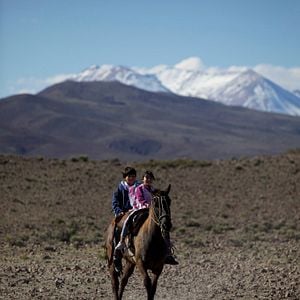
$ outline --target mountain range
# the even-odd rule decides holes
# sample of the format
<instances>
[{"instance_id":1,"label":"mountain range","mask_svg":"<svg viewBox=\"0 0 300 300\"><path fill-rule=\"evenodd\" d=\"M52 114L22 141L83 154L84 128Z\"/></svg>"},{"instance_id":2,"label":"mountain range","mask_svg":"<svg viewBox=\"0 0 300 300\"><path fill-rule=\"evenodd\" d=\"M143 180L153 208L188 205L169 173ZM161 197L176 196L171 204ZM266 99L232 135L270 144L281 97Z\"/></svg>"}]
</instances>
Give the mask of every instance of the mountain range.
<instances>
[{"instance_id":1,"label":"mountain range","mask_svg":"<svg viewBox=\"0 0 300 300\"><path fill-rule=\"evenodd\" d=\"M189 58L173 66L161 65L150 69L132 68L121 66L106 65L100 66L93 66L77 74L70 76L68 80L81 81L116 81L152 92L171 92L180 95L212 100L228 105L239 106L261 111L280 113L289 115L300 116L300 104L299 91L292 92L285 89L254 71L250 69L242 68L230 68L226 70L221 70L216 68L206 69L201 69L199 59L197 58Z\"/></svg>"},{"instance_id":2,"label":"mountain range","mask_svg":"<svg viewBox=\"0 0 300 300\"><path fill-rule=\"evenodd\" d=\"M300 118L282 114L267 113L234 106L230 106L200 98L182 96L167 91L162 87L160 92L149 91L129 85L125 85L117 81L84 81L82 77L79 81L66 81L49 87L37 94L22 94L0 99L0 153L67 158L72 156L85 155L95 159L109 159L118 158L125 161L159 159L189 158L194 159L217 159L278 153L300 147ZM144 78L133 75L129 78ZM155 77L148 76L148 81Z\"/></svg>"}]
</instances>

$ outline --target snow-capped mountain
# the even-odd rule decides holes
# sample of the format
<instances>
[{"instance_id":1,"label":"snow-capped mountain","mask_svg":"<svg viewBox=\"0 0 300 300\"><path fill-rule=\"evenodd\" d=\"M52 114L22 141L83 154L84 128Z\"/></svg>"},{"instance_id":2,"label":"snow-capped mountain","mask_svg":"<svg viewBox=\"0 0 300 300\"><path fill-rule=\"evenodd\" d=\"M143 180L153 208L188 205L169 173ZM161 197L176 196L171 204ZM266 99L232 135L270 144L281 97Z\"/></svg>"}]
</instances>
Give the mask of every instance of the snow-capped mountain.
<instances>
[{"instance_id":1,"label":"snow-capped mountain","mask_svg":"<svg viewBox=\"0 0 300 300\"><path fill-rule=\"evenodd\" d=\"M249 69L238 76L216 91L210 98L228 105L241 106L257 110L271 112L281 113L300 116L300 99L292 93L284 89L278 85L255 72Z\"/></svg>"},{"instance_id":2,"label":"snow-capped mountain","mask_svg":"<svg viewBox=\"0 0 300 300\"><path fill-rule=\"evenodd\" d=\"M199 97L220 102L227 105L232 105L245 107L256 110L300 116L300 98L294 93L288 91L271 81L250 69L243 67L234 67L224 70L217 68L203 68L201 61L197 58L189 58L172 67L162 65L148 70L139 70L144 74L152 74L157 76L161 83L174 93L187 96Z\"/></svg>"},{"instance_id":3,"label":"snow-capped mountain","mask_svg":"<svg viewBox=\"0 0 300 300\"><path fill-rule=\"evenodd\" d=\"M98 66L95 65L88 68L78 74L76 74L69 78L70 80L79 81L117 81L127 85L131 85L144 90L155 92L170 92L167 88L162 85L155 75L149 74L141 74L127 67L121 66L106 65Z\"/></svg>"},{"instance_id":4,"label":"snow-capped mountain","mask_svg":"<svg viewBox=\"0 0 300 300\"><path fill-rule=\"evenodd\" d=\"M257 110L300 116L300 99L299 92L290 92L250 69L243 67L231 67L226 69L214 68L206 68L198 57L191 57L180 62L174 66L160 65L148 69L142 68L130 68L122 66L104 65L100 66L93 66L69 78L70 80L79 81L118 81L127 85L131 85L147 91L158 92L171 92L179 95L197 97L216 101L228 105L241 106Z\"/></svg>"},{"instance_id":5,"label":"snow-capped mountain","mask_svg":"<svg viewBox=\"0 0 300 300\"><path fill-rule=\"evenodd\" d=\"M234 68L226 70L222 70L215 68L206 69L201 67L201 62L198 61L198 58L189 58L173 66L169 66L161 65L148 70L143 69L137 70L143 74L151 74L156 76L164 86L174 93L185 96L190 96L214 100L210 97L222 86L223 86L239 75L244 69L238 69Z\"/></svg>"}]
</instances>

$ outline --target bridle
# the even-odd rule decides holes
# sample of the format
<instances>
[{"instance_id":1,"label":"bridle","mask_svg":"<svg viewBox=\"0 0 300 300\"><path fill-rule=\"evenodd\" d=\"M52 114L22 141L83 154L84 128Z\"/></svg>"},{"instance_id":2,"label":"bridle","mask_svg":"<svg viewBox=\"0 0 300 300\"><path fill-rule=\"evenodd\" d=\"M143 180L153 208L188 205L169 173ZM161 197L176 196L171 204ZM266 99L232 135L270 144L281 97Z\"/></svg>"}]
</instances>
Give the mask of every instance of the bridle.
<instances>
[{"instance_id":1,"label":"bridle","mask_svg":"<svg viewBox=\"0 0 300 300\"><path fill-rule=\"evenodd\" d=\"M151 217L154 222L160 227L163 237L165 237L169 232L171 228L171 215L170 208L167 199L168 198L164 195L154 195L152 201L153 216ZM164 219L168 219L170 223L170 228L166 228L165 222L163 222ZM158 204L158 208L157 209L156 203Z\"/></svg>"}]
</instances>

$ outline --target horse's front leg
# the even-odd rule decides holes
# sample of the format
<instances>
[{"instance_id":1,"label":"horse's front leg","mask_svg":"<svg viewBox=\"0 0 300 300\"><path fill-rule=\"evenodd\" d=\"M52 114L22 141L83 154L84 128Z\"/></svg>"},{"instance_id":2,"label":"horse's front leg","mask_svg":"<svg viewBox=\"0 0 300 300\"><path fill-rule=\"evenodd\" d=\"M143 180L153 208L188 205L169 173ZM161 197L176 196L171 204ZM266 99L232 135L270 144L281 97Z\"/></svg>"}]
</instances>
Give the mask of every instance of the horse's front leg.
<instances>
[{"instance_id":1,"label":"horse's front leg","mask_svg":"<svg viewBox=\"0 0 300 300\"><path fill-rule=\"evenodd\" d=\"M151 296L152 298L150 299L154 299L154 298L156 291L157 287L158 279L163 269L163 264L162 267L156 270L153 270L152 281L151 292Z\"/></svg>"},{"instance_id":2,"label":"horse's front leg","mask_svg":"<svg viewBox=\"0 0 300 300\"><path fill-rule=\"evenodd\" d=\"M129 277L131 276L134 270L135 266L136 265L128 261L126 261L125 267L123 271L123 273L120 284L119 295L119 299L122 299L123 293L126 286L128 282Z\"/></svg>"},{"instance_id":3,"label":"horse's front leg","mask_svg":"<svg viewBox=\"0 0 300 300\"><path fill-rule=\"evenodd\" d=\"M112 290L114 297L115 300L119 300L118 291L119 293L119 280L117 272L116 272L113 264L112 263L109 267L109 271L111 279L112 289Z\"/></svg>"},{"instance_id":4,"label":"horse's front leg","mask_svg":"<svg viewBox=\"0 0 300 300\"><path fill-rule=\"evenodd\" d=\"M138 260L136 263L137 267L139 270L143 278L143 282L147 292L148 300L153 300L152 289L152 285L151 278L150 278L146 269L143 264L142 260Z\"/></svg>"}]
</instances>

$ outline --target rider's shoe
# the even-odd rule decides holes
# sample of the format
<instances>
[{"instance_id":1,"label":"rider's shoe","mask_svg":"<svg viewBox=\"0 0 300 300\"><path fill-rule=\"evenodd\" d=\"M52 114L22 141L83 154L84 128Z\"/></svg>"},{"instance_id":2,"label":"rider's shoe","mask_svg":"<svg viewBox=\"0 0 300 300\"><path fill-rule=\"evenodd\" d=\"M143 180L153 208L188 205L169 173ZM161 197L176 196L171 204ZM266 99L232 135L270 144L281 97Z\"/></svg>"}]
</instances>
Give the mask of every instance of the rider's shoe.
<instances>
[{"instance_id":1,"label":"rider's shoe","mask_svg":"<svg viewBox=\"0 0 300 300\"><path fill-rule=\"evenodd\" d=\"M170 255L166 257L164 263L167 264L173 265L177 265L179 264L174 257L175 256Z\"/></svg>"},{"instance_id":2,"label":"rider's shoe","mask_svg":"<svg viewBox=\"0 0 300 300\"><path fill-rule=\"evenodd\" d=\"M121 272L122 274L122 257L120 256L115 255L113 260L114 264L114 268L116 272L120 274Z\"/></svg>"}]
</instances>

